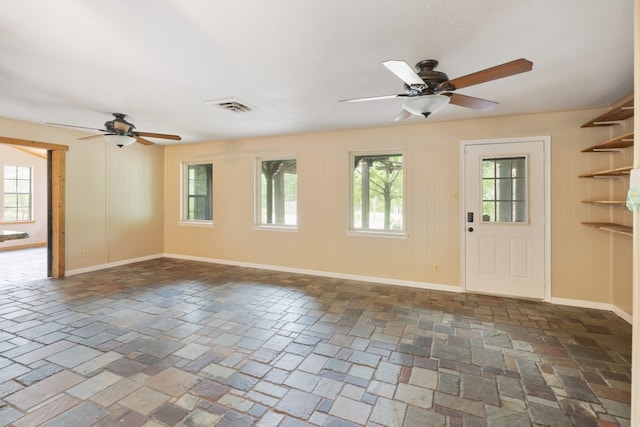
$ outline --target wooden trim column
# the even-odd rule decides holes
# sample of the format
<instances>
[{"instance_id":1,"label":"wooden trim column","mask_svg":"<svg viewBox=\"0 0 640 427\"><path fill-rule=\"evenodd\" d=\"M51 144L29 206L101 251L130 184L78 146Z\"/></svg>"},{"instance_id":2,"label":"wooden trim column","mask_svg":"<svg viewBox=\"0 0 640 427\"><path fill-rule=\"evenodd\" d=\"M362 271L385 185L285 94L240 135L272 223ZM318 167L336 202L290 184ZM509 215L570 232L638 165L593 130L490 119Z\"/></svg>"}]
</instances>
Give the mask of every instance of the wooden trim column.
<instances>
[{"instance_id":1,"label":"wooden trim column","mask_svg":"<svg viewBox=\"0 0 640 427\"><path fill-rule=\"evenodd\" d=\"M52 245L51 264L51 278L63 278L65 274L65 173L66 157L64 151L56 150L50 150L51 162L50 186L51 190L51 229L52 241L56 243Z\"/></svg>"}]
</instances>

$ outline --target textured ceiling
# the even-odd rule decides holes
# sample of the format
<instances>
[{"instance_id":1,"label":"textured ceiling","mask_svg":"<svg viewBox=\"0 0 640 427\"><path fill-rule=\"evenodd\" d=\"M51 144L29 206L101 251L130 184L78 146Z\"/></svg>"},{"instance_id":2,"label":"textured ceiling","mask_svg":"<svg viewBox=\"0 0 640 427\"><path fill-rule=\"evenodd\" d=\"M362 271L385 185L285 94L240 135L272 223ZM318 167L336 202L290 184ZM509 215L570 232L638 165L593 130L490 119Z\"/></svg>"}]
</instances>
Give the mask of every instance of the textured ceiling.
<instances>
[{"instance_id":1,"label":"textured ceiling","mask_svg":"<svg viewBox=\"0 0 640 427\"><path fill-rule=\"evenodd\" d=\"M463 89L459 93L500 102L492 112L479 112L450 105L427 120L438 121L606 106L633 91L633 2L629 0L334 0L312 1L290 0L92 0L0 0L0 117L39 123L52 122L100 128L113 112L124 112L140 131L179 134L185 143L361 127L396 125L392 121L403 106L400 99L355 103L337 103L339 99L403 93L403 83L380 63L387 59L402 59L412 65L423 59L438 59L439 69L454 78L522 57L534 61L533 71ZM207 105L205 101L235 98L255 108L252 112L240 114ZM426 120L415 116L402 123L415 123Z\"/></svg>"}]
</instances>

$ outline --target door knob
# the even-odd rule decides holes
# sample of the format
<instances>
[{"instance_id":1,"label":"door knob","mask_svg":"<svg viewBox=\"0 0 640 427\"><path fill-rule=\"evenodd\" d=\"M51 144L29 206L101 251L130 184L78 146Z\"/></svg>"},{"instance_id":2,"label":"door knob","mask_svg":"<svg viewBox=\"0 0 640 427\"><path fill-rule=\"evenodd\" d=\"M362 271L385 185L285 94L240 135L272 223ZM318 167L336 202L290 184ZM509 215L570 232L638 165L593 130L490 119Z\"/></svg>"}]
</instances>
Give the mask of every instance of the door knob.
<instances>
[{"instance_id":1,"label":"door knob","mask_svg":"<svg viewBox=\"0 0 640 427\"><path fill-rule=\"evenodd\" d=\"M474 231L473 227L469 227L468 230L469 232L473 232Z\"/></svg>"}]
</instances>

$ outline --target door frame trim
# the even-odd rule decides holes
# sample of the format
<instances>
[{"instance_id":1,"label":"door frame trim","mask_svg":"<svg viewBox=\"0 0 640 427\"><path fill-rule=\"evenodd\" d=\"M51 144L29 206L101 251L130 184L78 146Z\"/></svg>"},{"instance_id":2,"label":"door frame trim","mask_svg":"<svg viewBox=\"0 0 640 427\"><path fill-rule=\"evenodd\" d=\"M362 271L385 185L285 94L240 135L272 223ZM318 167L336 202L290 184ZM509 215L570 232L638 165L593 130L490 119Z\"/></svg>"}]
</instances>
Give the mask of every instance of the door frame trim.
<instances>
[{"instance_id":1,"label":"door frame trim","mask_svg":"<svg viewBox=\"0 0 640 427\"><path fill-rule=\"evenodd\" d=\"M465 172L465 162L466 156L465 151L468 146L481 145L542 142L543 146L544 180L545 178L544 189L545 216L544 233L545 266L544 277L544 301L551 302L551 290L552 286L551 279L551 136L529 136L527 137L499 138L468 140L460 140L460 198L460 221L461 226L460 241L460 287L462 292L466 292L466 240L464 230L464 223L466 203Z\"/></svg>"}]
</instances>

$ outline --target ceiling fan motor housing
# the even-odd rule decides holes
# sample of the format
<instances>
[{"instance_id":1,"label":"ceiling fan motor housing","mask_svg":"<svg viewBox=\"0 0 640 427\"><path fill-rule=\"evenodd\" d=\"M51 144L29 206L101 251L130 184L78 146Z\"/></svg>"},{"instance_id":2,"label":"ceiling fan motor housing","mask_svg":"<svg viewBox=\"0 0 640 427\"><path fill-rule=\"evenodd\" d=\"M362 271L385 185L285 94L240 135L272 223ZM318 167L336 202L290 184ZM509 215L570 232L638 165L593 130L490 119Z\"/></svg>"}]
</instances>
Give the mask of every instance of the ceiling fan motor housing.
<instances>
[{"instance_id":1,"label":"ceiling fan motor housing","mask_svg":"<svg viewBox=\"0 0 640 427\"><path fill-rule=\"evenodd\" d=\"M444 82L449 81L449 77L443 72L434 70L438 64L438 60L429 59L418 62L415 67L418 75L425 83L426 88L416 91L416 88L405 83L405 90L410 93L414 91L416 95L424 95L438 93L444 90L450 90L450 89L439 87L440 84Z\"/></svg>"},{"instance_id":2,"label":"ceiling fan motor housing","mask_svg":"<svg viewBox=\"0 0 640 427\"><path fill-rule=\"evenodd\" d=\"M113 113L115 119L105 122L104 127L109 131L115 134L124 135L131 135L131 132L135 129L134 125L125 120L126 115L121 113Z\"/></svg>"}]
</instances>

